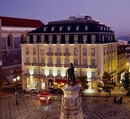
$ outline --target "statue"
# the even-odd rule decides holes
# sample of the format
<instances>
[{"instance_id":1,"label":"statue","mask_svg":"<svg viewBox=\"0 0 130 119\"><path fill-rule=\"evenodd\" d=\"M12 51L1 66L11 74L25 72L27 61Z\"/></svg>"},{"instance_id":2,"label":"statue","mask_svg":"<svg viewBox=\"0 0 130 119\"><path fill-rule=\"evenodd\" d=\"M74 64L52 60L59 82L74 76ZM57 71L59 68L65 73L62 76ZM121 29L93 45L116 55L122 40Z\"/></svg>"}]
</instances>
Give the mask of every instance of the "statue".
<instances>
[{"instance_id":1,"label":"statue","mask_svg":"<svg viewBox=\"0 0 130 119\"><path fill-rule=\"evenodd\" d=\"M75 85L75 81L74 68L73 63L70 63L70 67L71 68L67 69L68 78L67 76L67 82L69 85L69 78L71 80L72 84L73 87Z\"/></svg>"}]
</instances>

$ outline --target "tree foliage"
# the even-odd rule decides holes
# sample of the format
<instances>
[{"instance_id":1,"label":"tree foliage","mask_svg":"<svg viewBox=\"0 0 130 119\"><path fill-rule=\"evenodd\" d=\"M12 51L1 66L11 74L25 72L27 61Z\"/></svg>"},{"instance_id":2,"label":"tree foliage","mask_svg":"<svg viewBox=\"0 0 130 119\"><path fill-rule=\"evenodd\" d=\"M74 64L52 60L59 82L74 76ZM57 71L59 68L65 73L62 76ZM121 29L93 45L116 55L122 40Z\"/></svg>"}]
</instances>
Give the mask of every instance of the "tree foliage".
<instances>
[{"instance_id":1,"label":"tree foliage","mask_svg":"<svg viewBox=\"0 0 130 119\"><path fill-rule=\"evenodd\" d=\"M116 85L115 81L114 83L112 78L107 72L103 72L105 73L103 74L101 82L99 82L98 87L99 87L99 91L103 91L107 93L111 94L111 91L114 90L114 89Z\"/></svg>"},{"instance_id":2,"label":"tree foliage","mask_svg":"<svg viewBox=\"0 0 130 119\"><path fill-rule=\"evenodd\" d=\"M130 74L127 70L124 75L124 79L122 79L122 84L123 88L127 91L130 91L130 81L129 76Z\"/></svg>"},{"instance_id":3,"label":"tree foliage","mask_svg":"<svg viewBox=\"0 0 130 119\"><path fill-rule=\"evenodd\" d=\"M87 76L79 76L78 78L80 82L82 90L85 91L83 90L88 89L88 85Z\"/></svg>"}]
</instances>

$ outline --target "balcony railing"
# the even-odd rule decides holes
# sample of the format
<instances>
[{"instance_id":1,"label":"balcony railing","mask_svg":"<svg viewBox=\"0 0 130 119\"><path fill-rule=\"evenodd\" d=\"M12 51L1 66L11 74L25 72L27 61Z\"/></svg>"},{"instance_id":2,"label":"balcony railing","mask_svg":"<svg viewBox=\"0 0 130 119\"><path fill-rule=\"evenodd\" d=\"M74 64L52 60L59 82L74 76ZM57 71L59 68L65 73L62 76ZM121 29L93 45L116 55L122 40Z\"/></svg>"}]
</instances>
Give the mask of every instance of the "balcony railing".
<instances>
[{"instance_id":1,"label":"balcony railing","mask_svg":"<svg viewBox=\"0 0 130 119\"><path fill-rule=\"evenodd\" d=\"M36 52L33 52L33 55L36 55Z\"/></svg>"},{"instance_id":2,"label":"balcony railing","mask_svg":"<svg viewBox=\"0 0 130 119\"><path fill-rule=\"evenodd\" d=\"M45 66L45 63L39 63L39 66Z\"/></svg>"},{"instance_id":3,"label":"balcony railing","mask_svg":"<svg viewBox=\"0 0 130 119\"><path fill-rule=\"evenodd\" d=\"M47 55L52 56L54 54L52 52L48 52Z\"/></svg>"},{"instance_id":4,"label":"balcony railing","mask_svg":"<svg viewBox=\"0 0 130 119\"><path fill-rule=\"evenodd\" d=\"M80 66L78 64L74 64L75 69L76 68Z\"/></svg>"},{"instance_id":5,"label":"balcony railing","mask_svg":"<svg viewBox=\"0 0 130 119\"><path fill-rule=\"evenodd\" d=\"M83 56L86 56L87 54L88 53L83 53Z\"/></svg>"},{"instance_id":6,"label":"balcony railing","mask_svg":"<svg viewBox=\"0 0 130 119\"><path fill-rule=\"evenodd\" d=\"M40 74L39 77L41 78L45 78L47 76L44 74Z\"/></svg>"},{"instance_id":7,"label":"balcony railing","mask_svg":"<svg viewBox=\"0 0 130 119\"><path fill-rule=\"evenodd\" d=\"M55 65L48 63L47 66L52 67Z\"/></svg>"},{"instance_id":8,"label":"balcony railing","mask_svg":"<svg viewBox=\"0 0 130 119\"><path fill-rule=\"evenodd\" d=\"M59 64L55 64L56 67L61 67L63 65Z\"/></svg>"},{"instance_id":9,"label":"balcony railing","mask_svg":"<svg viewBox=\"0 0 130 119\"><path fill-rule=\"evenodd\" d=\"M26 52L26 55L29 55L29 52Z\"/></svg>"},{"instance_id":10,"label":"balcony railing","mask_svg":"<svg viewBox=\"0 0 130 119\"><path fill-rule=\"evenodd\" d=\"M88 65L84 64L80 66L83 68L88 68Z\"/></svg>"},{"instance_id":11,"label":"balcony railing","mask_svg":"<svg viewBox=\"0 0 130 119\"><path fill-rule=\"evenodd\" d=\"M39 64L37 63L32 63L32 66L37 66Z\"/></svg>"},{"instance_id":12,"label":"balcony railing","mask_svg":"<svg viewBox=\"0 0 130 119\"><path fill-rule=\"evenodd\" d=\"M38 77L38 74L32 74L33 77Z\"/></svg>"},{"instance_id":13,"label":"balcony railing","mask_svg":"<svg viewBox=\"0 0 130 119\"><path fill-rule=\"evenodd\" d=\"M25 73L25 76L29 77L31 75L29 73Z\"/></svg>"},{"instance_id":14,"label":"balcony railing","mask_svg":"<svg viewBox=\"0 0 130 119\"><path fill-rule=\"evenodd\" d=\"M70 67L70 65L68 64L64 64L64 67Z\"/></svg>"},{"instance_id":15,"label":"balcony railing","mask_svg":"<svg viewBox=\"0 0 130 119\"><path fill-rule=\"evenodd\" d=\"M61 56L63 54L61 53L55 53L56 56Z\"/></svg>"},{"instance_id":16,"label":"balcony railing","mask_svg":"<svg viewBox=\"0 0 130 119\"><path fill-rule=\"evenodd\" d=\"M70 56L70 53L64 53L64 56Z\"/></svg>"},{"instance_id":17,"label":"balcony railing","mask_svg":"<svg viewBox=\"0 0 130 119\"><path fill-rule=\"evenodd\" d=\"M97 65L90 65L90 68L97 68Z\"/></svg>"},{"instance_id":18,"label":"balcony railing","mask_svg":"<svg viewBox=\"0 0 130 119\"><path fill-rule=\"evenodd\" d=\"M23 64L29 66L31 64L28 62L26 62Z\"/></svg>"}]
</instances>

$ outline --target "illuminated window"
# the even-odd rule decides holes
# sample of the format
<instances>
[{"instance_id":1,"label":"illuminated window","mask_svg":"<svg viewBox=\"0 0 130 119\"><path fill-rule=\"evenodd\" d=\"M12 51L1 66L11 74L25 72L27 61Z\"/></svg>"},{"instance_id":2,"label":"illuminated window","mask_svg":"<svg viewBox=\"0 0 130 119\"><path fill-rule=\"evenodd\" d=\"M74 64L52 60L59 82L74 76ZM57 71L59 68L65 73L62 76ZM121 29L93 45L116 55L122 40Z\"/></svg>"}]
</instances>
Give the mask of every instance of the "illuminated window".
<instances>
[{"instance_id":1,"label":"illuminated window","mask_svg":"<svg viewBox=\"0 0 130 119\"><path fill-rule=\"evenodd\" d=\"M71 28L71 26L68 26L67 29L69 32Z\"/></svg>"},{"instance_id":2,"label":"illuminated window","mask_svg":"<svg viewBox=\"0 0 130 119\"><path fill-rule=\"evenodd\" d=\"M64 27L60 26L59 29L59 31L62 31L62 28Z\"/></svg>"},{"instance_id":3,"label":"illuminated window","mask_svg":"<svg viewBox=\"0 0 130 119\"><path fill-rule=\"evenodd\" d=\"M49 70L49 75L52 75L52 70Z\"/></svg>"},{"instance_id":4,"label":"illuminated window","mask_svg":"<svg viewBox=\"0 0 130 119\"><path fill-rule=\"evenodd\" d=\"M89 30L88 29L88 26L85 26L85 31Z\"/></svg>"},{"instance_id":5,"label":"illuminated window","mask_svg":"<svg viewBox=\"0 0 130 119\"><path fill-rule=\"evenodd\" d=\"M91 55L94 56L95 54L95 48L91 48Z\"/></svg>"},{"instance_id":6,"label":"illuminated window","mask_svg":"<svg viewBox=\"0 0 130 119\"><path fill-rule=\"evenodd\" d=\"M56 27L51 27L51 31L54 31L54 28Z\"/></svg>"},{"instance_id":7,"label":"illuminated window","mask_svg":"<svg viewBox=\"0 0 130 119\"><path fill-rule=\"evenodd\" d=\"M91 78L95 78L95 72L91 72Z\"/></svg>"},{"instance_id":8,"label":"illuminated window","mask_svg":"<svg viewBox=\"0 0 130 119\"><path fill-rule=\"evenodd\" d=\"M74 48L74 55L77 55L78 53L78 49L76 48Z\"/></svg>"},{"instance_id":9,"label":"illuminated window","mask_svg":"<svg viewBox=\"0 0 130 119\"><path fill-rule=\"evenodd\" d=\"M79 31L79 26L76 26L76 31Z\"/></svg>"},{"instance_id":10,"label":"illuminated window","mask_svg":"<svg viewBox=\"0 0 130 119\"><path fill-rule=\"evenodd\" d=\"M44 50L42 46L41 48L41 55L45 54L44 53Z\"/></svg>"},{"instance_id":11,"label":"illuminated window","mask_svg":"<svg viewBox=\"0 0 130 119\"><path fill-rule=\"evenodd\" d=\"M83 35L83 43L86 44L87 42L87 35Z\"/></svg>"}]
</instances>

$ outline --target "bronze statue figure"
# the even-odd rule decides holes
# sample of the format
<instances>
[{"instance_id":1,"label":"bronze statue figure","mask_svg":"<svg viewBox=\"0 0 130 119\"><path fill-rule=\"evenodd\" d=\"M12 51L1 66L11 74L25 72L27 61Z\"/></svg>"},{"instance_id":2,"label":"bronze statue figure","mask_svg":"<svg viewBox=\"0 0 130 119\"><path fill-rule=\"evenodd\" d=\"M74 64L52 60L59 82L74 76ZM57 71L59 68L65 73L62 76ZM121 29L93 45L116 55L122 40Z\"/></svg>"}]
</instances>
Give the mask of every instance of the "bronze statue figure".
<instances>
[{"instance_id":1,"label":"bronze statue figure","mask_svg":"<svg viewBox=\"0 0 130 119\"><path fill-rule=\"evenodd\" d=\"M68 78L67 76L67 82L69 85L69 78L71 80L72 84L72 86L74 86L76 81L75 81L74 68L73 63L70 63L70 67L71 68L67 69Z\"/></svg>"}]
</instances>

